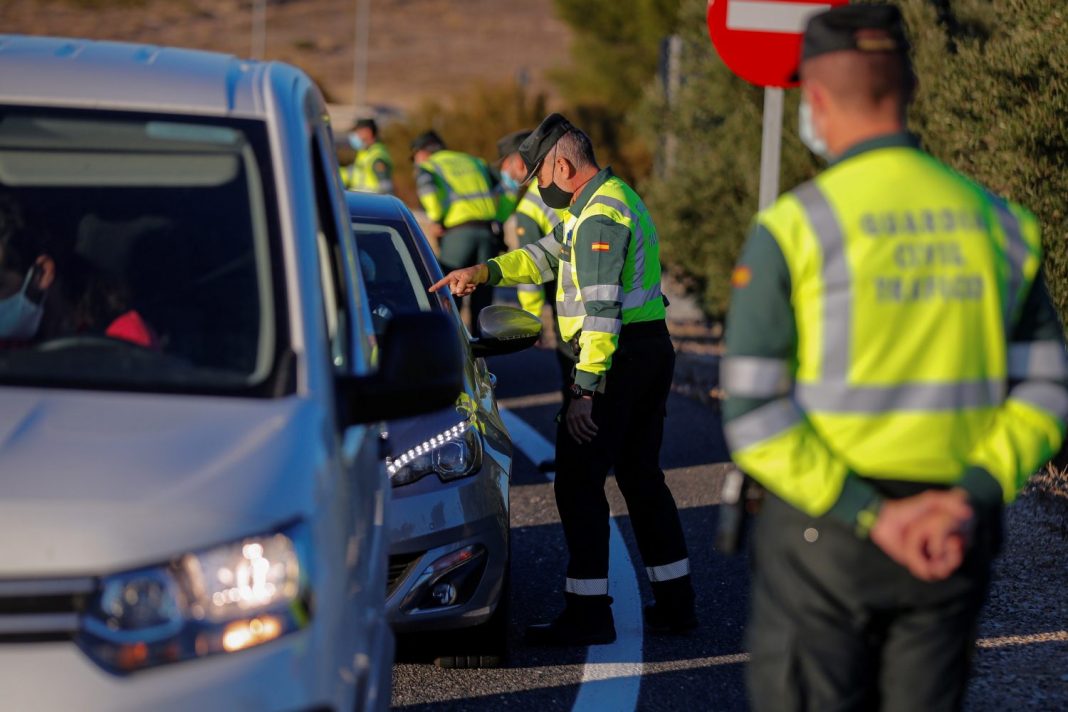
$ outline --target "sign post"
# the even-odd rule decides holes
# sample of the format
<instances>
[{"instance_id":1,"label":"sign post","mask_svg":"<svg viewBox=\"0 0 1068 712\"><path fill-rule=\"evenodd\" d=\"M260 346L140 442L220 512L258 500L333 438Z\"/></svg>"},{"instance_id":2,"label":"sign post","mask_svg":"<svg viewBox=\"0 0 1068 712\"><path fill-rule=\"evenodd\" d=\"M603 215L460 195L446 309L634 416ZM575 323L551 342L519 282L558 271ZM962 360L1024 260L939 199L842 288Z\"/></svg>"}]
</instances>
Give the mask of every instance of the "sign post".
<instances>
[{"instance_id":1,"label":"sign post","mask_svg":"<svg viewBox=\"0 0 1068 712\"><path fill-rule=\"evenodd\" d=\"M846 4L848 0L709 0L706 19L711 40L724 63L739 77L751 83L765 87L759 199L759 206L762 210L777 198L781 160L781 141L784 95L783 89L798 86L791 76L800 56L802 33L809 17L838 5Z\"/></svg>"}]
</instances>

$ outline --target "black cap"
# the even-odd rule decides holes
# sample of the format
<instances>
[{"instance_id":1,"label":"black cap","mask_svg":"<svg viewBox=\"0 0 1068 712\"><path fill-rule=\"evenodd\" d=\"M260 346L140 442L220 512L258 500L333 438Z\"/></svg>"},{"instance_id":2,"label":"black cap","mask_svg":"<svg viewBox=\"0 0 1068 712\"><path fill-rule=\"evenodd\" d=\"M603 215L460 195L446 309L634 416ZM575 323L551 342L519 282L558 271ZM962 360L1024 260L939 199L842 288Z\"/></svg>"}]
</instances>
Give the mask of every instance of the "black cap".
<instances>
[{"instance_id":1,"label":"black cap","mask_svg":"<svg viewBox=\"0 0 1068 712\"><path fill-rule=\"evenodd\" d=\"M526 183L536 174L542 162L558 140L575 128L564 116L558 113L553 113L546 117L539 125L519 146L517 150L523 160L528 172L521 182Z\"/></svg>"},{"instance_id":2,"label":"black cap","mask_svg":"<svg viewBox=\"0 0 1068 712\"><path fill-rule=\"evenodd\" d=\"M520 146L525 139L531 135L532 131L528 129L524 129L507 134L497 141L498 158L498 162L502 161L511 154L518 152Z\"/></svg>"},{"instance_id":3,"label":"black cap","mask_svg":"<svg viewBox=\"0 0 1068 712\"><path fill-rule=\"evenodd\" d=\"M439 135L431 129L417 136L411 141L410 148L412 153L431 147L445 148L445 144Z\"/></svg>"},{"instance_id":4,"label":"black cap","mask_svg":"<svg viewBox=\"0 0 1068 712\"><path fill-rule=\"evenodd\" d=\"M808 21L803 36L801 55L799 63L827 53L843 51L906 53L909 47L900 11L893 5L849 5L838 6L813 16ZM799 80L799 67L791 77L792 82ZM877 36L872 36L865 31L876 31Z\"/></svg>"},{"instance_id":5,"label":"black cap","mask_svg":"<svg viewBox=\"0 0 1068 712\"><path fill-rule=\"evenodd\" d=\"M369 128L373 133L377 135L378 129L376 121L372 118L360 118L353 124L353 130L363 128Z\"/></svg>"}]
</instances>

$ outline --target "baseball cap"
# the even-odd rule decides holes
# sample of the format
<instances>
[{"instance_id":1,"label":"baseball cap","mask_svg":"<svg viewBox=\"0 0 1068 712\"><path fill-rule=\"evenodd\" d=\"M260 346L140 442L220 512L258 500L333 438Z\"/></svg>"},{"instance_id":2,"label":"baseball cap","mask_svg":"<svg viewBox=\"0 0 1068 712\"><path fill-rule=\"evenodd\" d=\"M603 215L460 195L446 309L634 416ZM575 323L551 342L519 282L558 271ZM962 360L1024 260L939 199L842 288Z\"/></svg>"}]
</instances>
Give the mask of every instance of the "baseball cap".
<instances>
[{"instance_id":1,"label":"baseball cap","mask_svg":"<svg viewBox=\"0 0 1068 712\"><path fill-rule=\"evenodd\" d=\"M518 152L523 160L528 172L520 183L526 183L536 174L548 153L560 138L576 128L561 114L552 112L539 125L518 147Z\"/></svg>"},{"instance_id":2,"label":"baseball cap","mask_svg":"<svg viewBox=\"0 0 1068 712\"><path fill-rule=\"evenodd\" d=\"M907 53L909 47L900 10L894 5L850 5L838 6L813 16L809 20L804 31L798 67L791 76L791 81L798 81L800 64L810 59L827 53L843 51Z\"/></svg>"},{"instance_id":3,"label":"baseball cap","mask_svg":"<svg viewBox=\"0 0 1068 712\"><path fill-rule=\"evenodd\" d=\"M524 129L507 134L498 140L497 143L498 157L497 162L498 164L511 154L518 152L519 147L526 138L533 132L529 129Z\"/></svg>"},{"instance_id":4,"label":"baseball cap","mask_svg":"<svg viewBox=\"0 0 1068 712\"><path fill-rule=\"evenodd\" d=\"M413 154L430 146L436 146L444 148L445 144L443 140L434 130L429 130L420 134L413 139L410 144L410 149Z\"/></svg>"}]
</instances>

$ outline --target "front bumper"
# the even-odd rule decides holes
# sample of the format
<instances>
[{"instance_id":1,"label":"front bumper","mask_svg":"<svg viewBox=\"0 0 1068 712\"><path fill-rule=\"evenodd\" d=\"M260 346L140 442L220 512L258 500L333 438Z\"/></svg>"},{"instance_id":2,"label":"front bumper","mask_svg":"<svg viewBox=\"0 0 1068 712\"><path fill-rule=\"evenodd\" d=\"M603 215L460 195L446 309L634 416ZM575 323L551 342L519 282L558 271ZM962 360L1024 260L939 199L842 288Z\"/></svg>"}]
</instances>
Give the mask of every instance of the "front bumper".
<instances>
[{"instance_id":1,"label":"front bumper","mask_svg":"<svg viewBox=\"0 0 1068 712\"><path fill-rule=\"evenodd\" d=\"M0 708L7 710L97 710L113 712L144 709L207 712L215 710L313 710L385 709L388 705L393 636L386 624L369 627L363 653L354 661L331 660L333 647L315 626L248 650L162 666L125 676L110 675L95 664L71 641L0 644ZM339 666L352 665L339 676Z\"/></svg>"},{"instance_id":2,"label":"front bumper","mask_svg":"<svg viewBox=\"0 0 1068 712\"><path fill-rule=\"evenodd\" d=\"M470 478L443 484L433 477L394 490L391 515L392 523L389 588L386 605L388 619L395 632L435 631L468 627L485 622L493 613L500 598L509 564L509 529L507 476L488 460L489 469ZM471 570L457 575L478 576L478 581L470 584L470 593L453 604L443 605L428 597L426 570L436 562L466 547L483 553L468 565Z\"/></svg>"}]
</instances>

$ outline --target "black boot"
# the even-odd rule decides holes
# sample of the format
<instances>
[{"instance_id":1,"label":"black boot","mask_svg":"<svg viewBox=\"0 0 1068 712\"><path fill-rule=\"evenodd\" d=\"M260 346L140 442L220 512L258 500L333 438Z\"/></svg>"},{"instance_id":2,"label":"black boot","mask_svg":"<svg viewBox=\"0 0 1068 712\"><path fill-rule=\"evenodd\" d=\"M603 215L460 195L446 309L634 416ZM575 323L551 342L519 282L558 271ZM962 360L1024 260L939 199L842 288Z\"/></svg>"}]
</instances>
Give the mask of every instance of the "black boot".
<instances>
[{"instance_id":1,"label":"black boot","mask_svg":"<svg viewBox=\"0 0 1068 712\"><path fill-rule=\"evenodd\" d=\"M611 607L612 600L611 596L583 596L567 593L565 610L550 623L529 625L526 629L525 641L528 645L539 646L585 646L612 643L617 639Z\"/></svg>"},{"instance_id":2,"label":"black boot","mask_svg":"<svg viewBox=\"0 0 1068 712\"><path fill-rule=\"evenodd\" d=\"M656 601L654 605L644 607L643 612L645 627L649 632L664 634L681 634L695 629L698 625L694 603L694 596L690 575L662 582L655 582L651 584Z\"/></svg>"}]
</instances>

